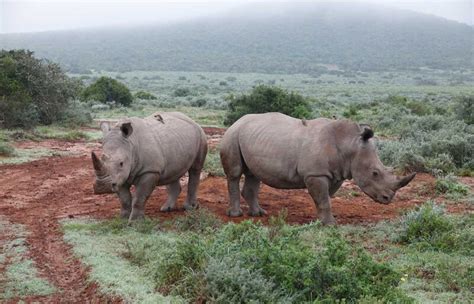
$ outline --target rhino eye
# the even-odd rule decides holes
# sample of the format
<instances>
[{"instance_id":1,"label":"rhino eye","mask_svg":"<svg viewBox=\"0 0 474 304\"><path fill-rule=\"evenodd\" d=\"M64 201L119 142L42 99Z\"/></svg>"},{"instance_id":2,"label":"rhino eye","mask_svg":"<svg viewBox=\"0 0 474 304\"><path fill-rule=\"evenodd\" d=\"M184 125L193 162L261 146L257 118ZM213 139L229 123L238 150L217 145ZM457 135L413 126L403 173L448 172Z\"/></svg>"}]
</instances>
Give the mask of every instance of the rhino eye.
<instances>
[{"instance_id":1,"label":"rhino eye","mask_svg":"<svg viewBox=\"0 0 474 304\"><path fill-rule=\"evenodd\" d=\"M373 171L372 175L374 176L372 177L376 177L380 174L376 171Z\"/></svg>"},{"instance_id":2,"label":"rhino eye","mask_svg":"<svg viewBox=\"0 0 474 304\"><path fill-rule=\"evenodd\" d=\"M120 162L120 167L123 167L123 162Z\"/></svg>"}]
</instances>

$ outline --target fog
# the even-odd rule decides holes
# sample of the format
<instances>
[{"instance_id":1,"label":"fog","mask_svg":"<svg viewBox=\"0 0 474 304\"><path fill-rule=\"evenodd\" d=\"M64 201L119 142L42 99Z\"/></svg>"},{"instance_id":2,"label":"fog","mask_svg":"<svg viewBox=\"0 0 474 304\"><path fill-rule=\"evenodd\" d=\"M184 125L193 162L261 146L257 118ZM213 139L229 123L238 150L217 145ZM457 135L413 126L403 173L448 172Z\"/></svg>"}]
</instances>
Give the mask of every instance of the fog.
<instances>
[{"instance_id":1,"label":"fog","mask_svg":"<svg viewBox=\"0 0 474 304\"><path fill-rule=\"evenodd\" d=\"M0 33L31 32L118 26L138 25L151 23L164 24L174 23L201 17L223 15L236 8L242 8L252 10L255 1L245 0L189 0L161 1L143 0L139 1L127 0L99 0L95 1L89 0L82 1L72 0L0 0ZM402 0L398 1L392 0L349 1L351 2L363 2L369 5L382 5L425 13L472 25L474 13L472 0ZM257 3L265 3L270 10L275 1L264 0ZM294 1L287 1L287 5L296 5ZM314 2L330 2L328 1L304 1L305 3ZM335 2L349 2L347 1L331 1Z\"/></svg>"}]
</instances>

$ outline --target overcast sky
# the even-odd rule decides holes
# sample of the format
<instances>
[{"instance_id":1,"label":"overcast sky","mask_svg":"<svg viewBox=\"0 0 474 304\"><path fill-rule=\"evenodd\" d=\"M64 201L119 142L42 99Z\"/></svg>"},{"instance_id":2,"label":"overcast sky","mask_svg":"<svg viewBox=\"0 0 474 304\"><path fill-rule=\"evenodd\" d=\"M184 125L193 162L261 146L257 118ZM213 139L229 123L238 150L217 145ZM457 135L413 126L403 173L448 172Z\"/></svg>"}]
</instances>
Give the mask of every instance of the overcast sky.
<instances>
[{"instance_id":1,"label":"overcast sky","mask_svg":"<svg viewBox=\"0 0 474 304\"><path fill-rule=\"evenodd\" d=\"M251 6L251 2L268 2L270 6L276 0L261 0L257 1L247 0L170 0L166 1L158 0L58 0L0 0L0 33L25 32L30 32L98 27L120 25L133 25L153 23L164 23L177 22L193 18L216 15L242 5ZM345 1L333 0L332 2L365 2L381 4L426 13L473 25L474 14L473 0L365 0ZM331 2L325 1L315 0L303 2Z\"/></svg>"}]
</instances>

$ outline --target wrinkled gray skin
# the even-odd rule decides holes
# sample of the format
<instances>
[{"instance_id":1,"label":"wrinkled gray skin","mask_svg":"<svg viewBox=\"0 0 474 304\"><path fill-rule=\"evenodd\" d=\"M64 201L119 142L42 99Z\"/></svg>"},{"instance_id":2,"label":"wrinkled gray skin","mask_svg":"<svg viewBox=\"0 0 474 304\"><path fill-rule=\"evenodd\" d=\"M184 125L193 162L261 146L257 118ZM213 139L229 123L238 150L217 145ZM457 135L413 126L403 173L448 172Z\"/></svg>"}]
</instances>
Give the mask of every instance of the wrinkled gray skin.
<instances>
[{"instance_id":1,"label":"wrinkled gray skin","mask_svg":"<svg viewBox=\"0 0 474 304\"><path fill-rule=\"evenodd\" d=\"M103 145L103 154L101 160L92 151L92 158L96 176L96 181L94 187L95 193L107 193L111 190L118 194L121 204L121 216L131 221L136 219L143 218L145 202L157 185L167 185L168 197L166 202L161 211L174 211L177 198L181 190L179 180L187 171L189 175L188 190L184 207L191 210L197 206L196 195L201 173L207 152L207 140L204 132L199 125L183 114L176 112L169 113L157 114L144 118L130 118L120 121L112 128L106 123L100 124L104 134ZM137 190L131 195L130 188L133 184Z\"/></svg>"},{"instance_id":2,"label":"wrinkled gray skin","mask_svg":"<svg viewBox=\"0 0 474 304\"><path fill-rule=\"evenodd\" d=\"M383 165L379 159L372 139L373 131L368 127L345 120L331 120L322 118L313 120L303 121L278 113L268 113L264 114L252 114L242 117L227 130L222 140L220 151L221 161L227 178L230 203L229 216L241 216L240 195L245 199L249 206L249 215L260 216L267 213L259 206L258 197L260 182L276 188L285 189L298 189L307 188L316 205L320 220L325 224L336 224L331 211L330 198L340 187L344 180L353 178L355 182L366 194L379 203L389 204L398 189L408 184L413 178L415 174L400 178L392 175ZM246 175L243 188L240 193L239 181L242 174Z\"/></svg>"}]
</instances>

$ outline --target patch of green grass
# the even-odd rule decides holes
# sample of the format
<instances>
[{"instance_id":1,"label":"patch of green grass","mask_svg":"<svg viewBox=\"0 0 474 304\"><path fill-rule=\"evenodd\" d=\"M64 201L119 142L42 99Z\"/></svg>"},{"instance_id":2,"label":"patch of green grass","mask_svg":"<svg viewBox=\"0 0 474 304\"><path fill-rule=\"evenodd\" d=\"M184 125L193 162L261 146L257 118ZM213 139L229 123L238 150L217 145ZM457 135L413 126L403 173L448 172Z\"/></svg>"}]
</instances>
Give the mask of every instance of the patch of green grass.
<instances>
[{"instance_id":1,"label":"patch of green grass","mask_svg":"<svg viewBox=\"0 0 474 304\"><path fill-rule=\"evenodd\" d=\"M18 164L35 160L45 157L56 155L60 155L63 153L49 149L43 148L25 149L21 149L17 148L15 151L15 156L7 158L0 158L0 164Z\"/></svg>"},{"instance_id":2,"label":"patch of green grass","mask_svg":"<svg viewBox=\"0 0 474 304\"><path fill-rule=\"evenodd\" d=\"M208 152L204 165L204 169L202 169L210 174L208 175L215 176L225 176L224 170L223 170L218 149L210 149Z\"/></svg>"},{"instance_id":3,"label":"patch of green grass","mask_svg":"<svg viewBox=\"0 0 474 304\"><path fill-rule=\"evenodd\" d=\"M0 242L0 266L4 267L5 271L0 274L0 299L7 300L13 298L38 295L38 296L51 294L55 292L55 288L46 280L39 277L36 267L33 261L28 258L28 249L26 241L27 233L21 225L12 223L1 217L0 218L0 233L4 238Z\"/></svg>"},{"instance_id":4,"label":"patch of green grass","mask_svg":"<svg viewBox=\"0 0 474 304\"><path fill-rule=\"evenodd\" d=\"M130 250L139 250L143 247L150 251L158 256L162 256L174 246L175 238L174 234L158 233L151 227L156 224L152 220L136 226L129 226L119 219L101 222L95 221L76 220L63 222L64 240L73 246L74 254L82 260L84 264L91 267L90 280L98 283L101 291L107 294L118 296L127 302L136 303L179 303L184 302L177 297L166 297L157 292L153 279L149 276L148 271L130 260Z\"/></svg>"},{"instance_id":5,"label":"patch of green grass","mask_svg":"<svg viewBox=\"0 0 474 304\"><path fill-rule=\"evenodd\" d=\"M222 221L215 216L215 215L208 210L204 208L198 208L200 209L187 211L185 216L179 217L173 220L172 227L181 232L188 231L199 233L211 233L222 225Z\"/></svg>"},{"instance_id":6,"label":"patch of green grass","mask_svg":"<svg viewBox=\"0 0 474 304\"><path fill-rule=\"evenodd\" d=\"M86 140L90 138L86 133L79 130L73 130L55 126L38 126L34 131L36 135L40 138L49 139L56 139L68 141Z\"/></svg>"}]
</instances>

